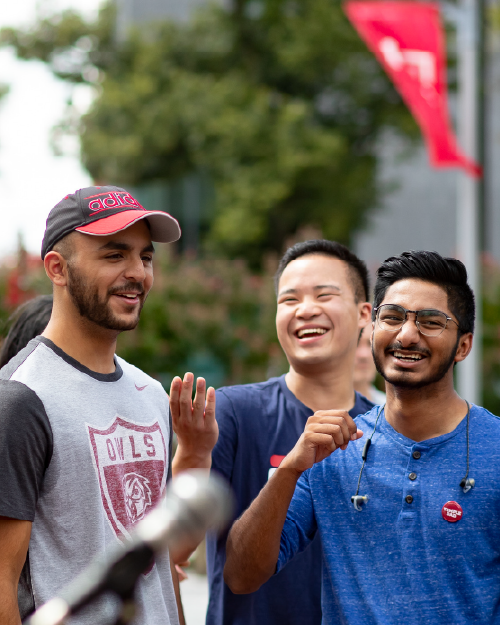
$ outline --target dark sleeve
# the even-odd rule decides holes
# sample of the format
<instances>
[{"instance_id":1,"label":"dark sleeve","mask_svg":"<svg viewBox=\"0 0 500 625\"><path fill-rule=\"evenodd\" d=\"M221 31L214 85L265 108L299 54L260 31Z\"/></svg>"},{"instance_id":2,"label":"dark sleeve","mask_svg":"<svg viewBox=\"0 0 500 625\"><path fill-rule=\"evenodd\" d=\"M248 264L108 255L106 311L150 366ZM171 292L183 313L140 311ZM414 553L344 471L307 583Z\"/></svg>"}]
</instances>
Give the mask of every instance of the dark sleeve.
<instances>
[{"instance_id":1,"label":"dark sleeve","mask_svg":"<svg viewBox=\"0 0 500 625\"><path fill-rule=\"evenodd\" d=\"M232 401L222 389L216 392L216 418L219 429L219 437L212 453L212 468L222 475L231 482L233 472L235 455L238 442L238 430L236 417Z\"/></svg>"},{"instance_id":2,"label":"dark sleeve","mask_svg":"<svg viewBox=\"0 0 500 625\"><path fill-rule=\"evenodd\" d=\"M45 471L51 460L53 445L52 431L43 404L36 393L20 382L5 380L0 380L0 515L21 520L34 521L35 511Z\"/></svg>"}]
</instances>

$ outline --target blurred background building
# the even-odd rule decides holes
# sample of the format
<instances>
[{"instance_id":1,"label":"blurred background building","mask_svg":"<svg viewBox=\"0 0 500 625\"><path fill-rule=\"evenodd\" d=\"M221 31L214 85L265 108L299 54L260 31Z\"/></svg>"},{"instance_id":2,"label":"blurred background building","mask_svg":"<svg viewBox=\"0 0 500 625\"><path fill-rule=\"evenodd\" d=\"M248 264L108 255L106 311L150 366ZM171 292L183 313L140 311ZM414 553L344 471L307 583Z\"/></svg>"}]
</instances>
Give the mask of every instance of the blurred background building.
<instances>
[{"instance_id":1,"label":"blurred background building","mask_svg":"<svg viewBox=\"0 0 500 625\"><path fill-rule=\"evenodd\" d=\"M118 9L117 20L117 27L120 37L124 37L131 26L143 24L146 26L152 22L164 19L169 19L181 21L187 21L190 17L195 9L206 4L207 0L116 0ZM228 4L229 0L216 0L222 3L227 2Z\"/></svg>"}]
</instances>

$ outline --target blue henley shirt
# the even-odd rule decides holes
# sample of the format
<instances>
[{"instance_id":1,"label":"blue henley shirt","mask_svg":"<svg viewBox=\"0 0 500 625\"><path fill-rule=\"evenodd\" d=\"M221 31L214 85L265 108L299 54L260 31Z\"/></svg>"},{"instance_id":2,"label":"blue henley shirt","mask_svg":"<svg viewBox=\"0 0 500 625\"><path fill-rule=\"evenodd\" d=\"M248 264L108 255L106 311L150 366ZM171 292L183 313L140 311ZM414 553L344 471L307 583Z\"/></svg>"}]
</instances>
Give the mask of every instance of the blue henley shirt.
<instances>
[{"instance_id":1,"label":"blue henley shirt","mask_svg":"<svg viewBox=\"0 0 500 625\"><path fill-rule=\"evenodd\" d=\"M364 469L359 494L369 496L368 502L360 512L354 509L350 499L355 492L362 461L361 453L366 437L372 433L378 408L356 419L358 426L365 434L361 440L349 444L346 451L339 450L303 474L298 483L283 530L278 565L278 572L319 533L323 547L322 572L322 608L324 624L377 625L464 623L491 624L500 622L500 490L497 483L500 478L500 419L482 408L472 405L470 415L470 477L475 479L475 487L466 494L459 485L466 472L466 417L452 433L417 443L396 432L381 414ZM442 506L450 501L458 502L464 513L458 522L449 522L442 517Z\"/></svg>"}]
</instances>

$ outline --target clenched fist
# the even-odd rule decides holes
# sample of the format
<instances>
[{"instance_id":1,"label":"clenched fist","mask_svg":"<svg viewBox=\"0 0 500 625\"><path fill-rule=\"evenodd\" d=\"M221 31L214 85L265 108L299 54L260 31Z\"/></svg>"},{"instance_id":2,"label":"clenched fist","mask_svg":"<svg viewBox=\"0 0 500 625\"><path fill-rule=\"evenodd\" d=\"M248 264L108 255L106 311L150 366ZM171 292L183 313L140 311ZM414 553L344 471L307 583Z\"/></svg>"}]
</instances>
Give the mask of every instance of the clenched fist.
<instances>
[{"instance_id":1,"label":"clenched fist","mask_svg":"<svg viewBox=\"0 0 500 625\"><path fill-rule=\"evenodd\" d=\"M329 456L338 448L345 449L350 441L355 441L363 436L363 432L358 430L354 421L347 411L339 410L328 410L317 412L308 419L303 433L294 447L281 463L280 467L293 469L300 473L310 468L316 463L321 461Z\"/></svg>"}]
</instances>

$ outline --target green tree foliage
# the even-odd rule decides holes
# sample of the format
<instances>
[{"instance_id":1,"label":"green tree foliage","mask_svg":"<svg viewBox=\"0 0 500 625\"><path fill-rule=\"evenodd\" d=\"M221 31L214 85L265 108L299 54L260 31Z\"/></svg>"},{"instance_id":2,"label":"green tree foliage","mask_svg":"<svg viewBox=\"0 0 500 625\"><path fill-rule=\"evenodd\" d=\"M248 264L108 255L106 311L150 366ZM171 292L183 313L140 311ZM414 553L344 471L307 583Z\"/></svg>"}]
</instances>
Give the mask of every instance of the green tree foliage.
<instances>
[{"instance_id":1,"label":"green tree foliage","mask_svg":"<svg viewBox=\"0 0 500 625\"><path fill-rule=\"evenodd\" d=\"M66 10L59 14L41 19L32 29L22 30L11 28L0 29L0 44L13 46L19 58L26 60L40 60L48 64L57 77L75 83L84 83L95 82L97 78L96 72L89 72L90 69L99 68L103 71L117 60L117 48L114 33L115 12L112 5L104 5L96 21L89 22L73 10Z\"/></svg>"},{"instance_id":2,"label":"green tree foliage","mask_svg":"<svg viewBox=\"0 0 500 625\"><path fill-rule=\"evenodd\" d=\"M172 259L166 252L155 259L155 283L142 312L139 326L134 332L124 333L119 337L118 354L160 380L168 388L173 375L181 375L188 370L205 377L209 384L216 385L252 382L286 371L286 361L277 342L274 317L276 308L272 277L267 271L258 276L251 274L242 261Z\"/></svg>"},{"instance_id":3,"label":"green tree foliage","mask_svg":"<svg viewBox=\"0 0 500 625\"><path fill-rule=\"evenodd\" d=\"M91 109L81 122L82 160L93 177L100 182L136 185L159 180L171 180L196 169L208 172L216 188L216 207L206 245L215 252L246 257L256 264L265 250L281 250L285 239L306 223L319 227L325 236L347 242L352 231L361 225L368 209L376 206L380 194L376 182L376 143L383 129L390 127L411 136L416 131L410 115L371 54L367 51L343 13L340 0L235 0L230 11L211 5L195 15L189 24L162 23L134 31L125 39L116 38L113 6L105 6L96 22L89 23L72 11L39 22L29 31L3 30L2 41L15 47L20 58L42 58L60 78L77 82L96 81L99 92Z\"/></svg>"}]
</instances>

